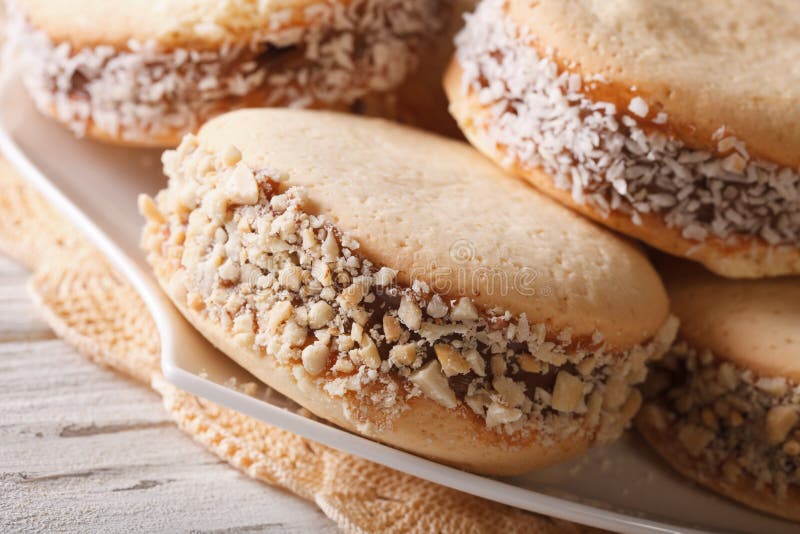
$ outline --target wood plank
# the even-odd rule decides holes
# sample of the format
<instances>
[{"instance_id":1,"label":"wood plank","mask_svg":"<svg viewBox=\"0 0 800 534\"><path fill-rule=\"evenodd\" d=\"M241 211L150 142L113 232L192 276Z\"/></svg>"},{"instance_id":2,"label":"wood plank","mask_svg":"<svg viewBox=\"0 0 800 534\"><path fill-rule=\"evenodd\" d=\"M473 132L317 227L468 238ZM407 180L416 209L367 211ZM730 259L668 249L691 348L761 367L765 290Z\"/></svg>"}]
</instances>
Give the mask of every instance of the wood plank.
<instances>
[{"instance_id":1,"label":"wood plank","mask_svg":"<svg viewBox=\"0 0 800 534\"><path fill-rule=\"evenodd\" d=\"M19 324L11 328L5 323L0 331L12 334L0 342L0 496L0 531L102 531L284 532L335 531L334 525L315 506L287 492L251 480L207 452L171 424L156 393L86 361L69 346L51 335L39 336L43 323L36 317L18 281L24 272L0 259L0 322L15 315Z\"/></svg>"},{"instance_id":2,"label":"wood plank","mask_svg":"<svg viewBox=\"0 0 800 534\"><path fill-rule=\"evenodd\" d=\"M29 274L26 270L0 254L0 343L6 341L44 339L52 339L54 336L44 322L40 320L27 294L26 286Z\"/></svg>"}]
</instances>

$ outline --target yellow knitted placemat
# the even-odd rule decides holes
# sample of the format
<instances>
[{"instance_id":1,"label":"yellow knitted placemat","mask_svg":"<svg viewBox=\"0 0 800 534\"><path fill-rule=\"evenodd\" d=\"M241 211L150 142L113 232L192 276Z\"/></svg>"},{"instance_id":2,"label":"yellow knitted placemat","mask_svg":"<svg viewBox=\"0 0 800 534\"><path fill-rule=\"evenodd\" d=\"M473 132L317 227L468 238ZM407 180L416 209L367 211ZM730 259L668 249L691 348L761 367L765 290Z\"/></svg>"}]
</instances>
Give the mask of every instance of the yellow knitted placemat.
<instances>
[{"instance_id":1,"label":"yellow knitted placemat","mask_svg":"<svg viewBox=\"0 0 800 534\"><path fill-rule=\"evenodd\" d=\"M216 455L254 479L282 487L314 503L346 532L542 532L584 532L580 526L530 513L455 491L326 447L192 395L167 383L160 371L158 334L153 321L135 290L109 266L103 257L4 161L0 162L0 249L27 266L33 272L29 285L30 293L51 328L91 360L129 376L161 393L165 408L179 427Z\"/></svg>"}]
</instances>

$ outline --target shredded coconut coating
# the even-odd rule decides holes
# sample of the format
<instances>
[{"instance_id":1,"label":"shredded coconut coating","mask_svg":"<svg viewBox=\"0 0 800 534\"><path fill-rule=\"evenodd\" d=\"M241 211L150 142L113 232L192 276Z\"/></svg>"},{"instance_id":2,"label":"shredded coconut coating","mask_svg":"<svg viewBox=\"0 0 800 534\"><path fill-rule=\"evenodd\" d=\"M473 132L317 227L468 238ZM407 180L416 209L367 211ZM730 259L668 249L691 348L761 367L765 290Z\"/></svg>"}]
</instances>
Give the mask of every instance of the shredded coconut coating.
<instances>
[{"instance_id":1,"label":"shredded coconut coating","mask_svg":"<svg viewBox=\"0 0 800 534\"><path fill-rule=\"evenodd\" d=\"M488 109L488 119L477 121L493 140L506 149L509 166L516 163L525 168L541 168L553 177L555 186L570 193L577 204L588 204L606 215L613 210L628 214L634 223L641 224L641 214L659 214L670 228L678 228L685 239L702 243L714 236L734 247L746 238L757 238L771 245L800 246L800 171L751 158L743 142L725 134L724 126L716 133L717 153L692 149L658 129L667 122L666 114L652 112L644 99L635 95L625 111L610 103L593 101L581 92L604 82L600 77L583 76L559 68L550 49L541 56L536 36L514 24L505 13L504 0L486 0L480 5L456 39L458 62L463 72L463 91L476 97L480 104Z\"/></svg>"},{"instance_id":2,"label":"shredded coconut coating","mask_svg":"<svg viewBox=\"0 0 800 534\"><path fill-rule=\"evenodd\" d=\"M125 51L102 45L74 49L67 43L53 43L45 33L27 24L23 11L15 8L7 26L9 41L17 50L25 84L40 109L67 124L78 135L84 135L92 124L107 134L134 142L191 132L213 115L241 106L337 107L351 105L367 94L387 91L399 85L416 65L422 44L439 29L448 0L354 0L350 2L317 3L304 8L302 26L278 22L292 20L292 10L272 15L274 27L254 34L248 42L229 42L213 50L166 48L155 42L129 42Z\"/></svg>"},{"instance_id":3,"label":"shredded coconut coating","mask_svg":"<svg viewBox=\"0 0 800 534\"><path fill-rule=\"evenodd\" d=\"M662 433L666 432L675 437L688 456L699 462L710 472L718 475L733 484L748 476L758 490L773 492L778 498L786 496L787 487L800 485L800 385L784 378L760 376L717 357L708 350L699 351L682 341L675 345L651 372L644 389L647 400L640 416L644 422Z\"/></svg>"},{"instance_id":4,"label":"shredded coconut coating","mask_svg":"<svg viewBox=\"0 0 800 534\"><path fill-rule=\"evenodd\" d=\"M408 287L398 285L394 269L374 264L358 254L359 244L323 216L307 213L304 189L281 184L281 174L268 168L251 169L240 160L240 153L233 145L218 155L202 149L193 136L187 136L177 151L166 151L163 163L170 182L154 201L144 197L140 208L149 220L143 239L152 264L170 262L176 271L169 282L169 295L224 327L239 344L291 368L294 376L313 379L329 396L345 400L353 419L363 424L384 425L406 408L407 399L421 395L469 416L479 417L492 431L511 436L528 437L531 422L538 426L537 438L542 440L584 427L598 442L615 439L640 406L641 395L632 386L645 380L647 361L664 353L677 331L677 320L672 317L652 341L623 353L607 351L600 332L588 339L573 339L570 331L548 332L545 325L500 309L479 310L469 298L450 298L433 293L424 282L415 281ZM377 407L385 420L367 420Z\"/></svg>"}]
</instances>

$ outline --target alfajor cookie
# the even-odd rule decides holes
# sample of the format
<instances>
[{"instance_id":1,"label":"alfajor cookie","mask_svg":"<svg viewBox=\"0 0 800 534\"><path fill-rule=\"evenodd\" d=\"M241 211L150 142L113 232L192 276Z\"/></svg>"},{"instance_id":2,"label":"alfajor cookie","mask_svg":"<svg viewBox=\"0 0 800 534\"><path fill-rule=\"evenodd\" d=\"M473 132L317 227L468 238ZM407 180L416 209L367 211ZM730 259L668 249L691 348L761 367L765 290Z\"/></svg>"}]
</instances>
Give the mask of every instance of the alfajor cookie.
<instances>
[{"instance_id":1,"label":"alfajor cookie","mask_svg":"<svg viewBox=\"0 0 800 534\"><path fill-rule=\"evenodd\" d=\"M672 260L664 265L666 283L674 311L681 321L678 341L662 360L653 365L644 390L645 404L636 421L638 430L664 459L684 475L726 496L758 509L790 519L800 520L800 343L800 279L794 278L754 281L735 281L720 278L695 266Z\"/></svg>"},{"instance_id":2,"label":"alfajor cookie","mask_svg":"<svg viewBox=\"0 0 800 534\"><path fill-rule=\"evenodd\" d=\"M800 273L800 94L797 65L800 54L800 11L792 0L712 2L644 2L571 0L484 0L457 39L457 52L445 79L451 110L472 143L502 166L517 173L559 201L607 225L672 254L696 260L721 275L740 278Z\"/></svg>"},{"instance_id":3,"label":"alfajor cookie","mask_svg":"<svg viewBox=\"0 0 800 534\"><path fill-rule=\"evenodd\" d=\"M142 241L161 284L188 319L214 344L261 380L324 419L383 442L471 470L490 473L517 473L572 457L591 445L616 438L639 407L640 393L632 387L644 379L647 361L663 354L678 330L659 277L639 249L501 172L468 145L381 120L326 112L271 109L233 112L214 119L162 158L169 183L154 201L142 196L141 210L148 220Z\"/></svg>"},{"instance_id":4,"label":"alfajor cookie","mask_svg":"<svg viewBox=\"0 0 800 534\"><path fill-rule=\"evenodd\" d=\"M431 42L427 52L420 60L417 69L387 98L368 100L363 115L387 118L453 138L463 139L463 135L458 125L448 110L448 100L442 85L442 79L454 52L454 37L464 26L464 14L473 11L477 4L477 0L454 0L446 23ZM380 108L369 107L375 102Z\"/></svg>"},{"instance_id":5,"label":"alfajor cookie","mask_svg":"<svg viewBox=\"0 0 800 534\"><path fill-rule=\"evenodd\" d=\"M96 0L61 1L45 0L10 0L7 34L15 51L25 85L42 112L69 126L77 134L122 144L176 146L185 132L193 131L208 118L231 109L248 106L284 106L359 110L365 107L381 107L380 101L402 82L416 65L423 46L442 25L451 0L285 0L262 2L239 0L220 2L201 0L104 2Z\"/></svg>"}]
</instances>

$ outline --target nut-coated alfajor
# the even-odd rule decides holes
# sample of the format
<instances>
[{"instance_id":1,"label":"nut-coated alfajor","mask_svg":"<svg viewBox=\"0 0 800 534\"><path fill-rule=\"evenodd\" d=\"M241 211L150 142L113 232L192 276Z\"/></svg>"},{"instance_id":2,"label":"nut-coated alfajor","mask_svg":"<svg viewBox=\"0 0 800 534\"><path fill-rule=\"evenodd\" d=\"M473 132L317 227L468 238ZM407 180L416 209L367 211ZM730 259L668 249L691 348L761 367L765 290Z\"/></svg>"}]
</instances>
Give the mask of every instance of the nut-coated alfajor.
<instances>
[{"instance_id":1,"label":"nut-coated alfajor","mask_svg":"<svg viewBox=\"0 0 800 534\"><path fill-rule=\"evenodd\" d=\"M790 277L755 281L726 280L685 262L666 260L661 264L674 312L681 322L678 340L662 360L654 364L644 388L645 404L637 419L637 428L657 452L670 464L686 476L715 491L752 507L790 519L800 520L797 504L800 497L800 279Z\"/></svg>"},{"instance_id":2,"label":"nut-coated alfajor","mask_svg":"<svg viewBox=\"0 0 800 534\"><path fill-rule=\"evenodd\" d=\"M640 406L641 396L634 386L645 379L647 362L662 355L678 330L659 277L637 246L592 223L496 168L468 145L381 120L324 112L271 109L236 111L213 119L162 158L169 185L154 198L141 197L140 207L147 220L142 240L157 278L184 315L216 346L260 379L317 415L345 428L407 450L474 471L503 474L516 473L570 458L594 444L615 440Z\"/></svg>"}]
</instances>

